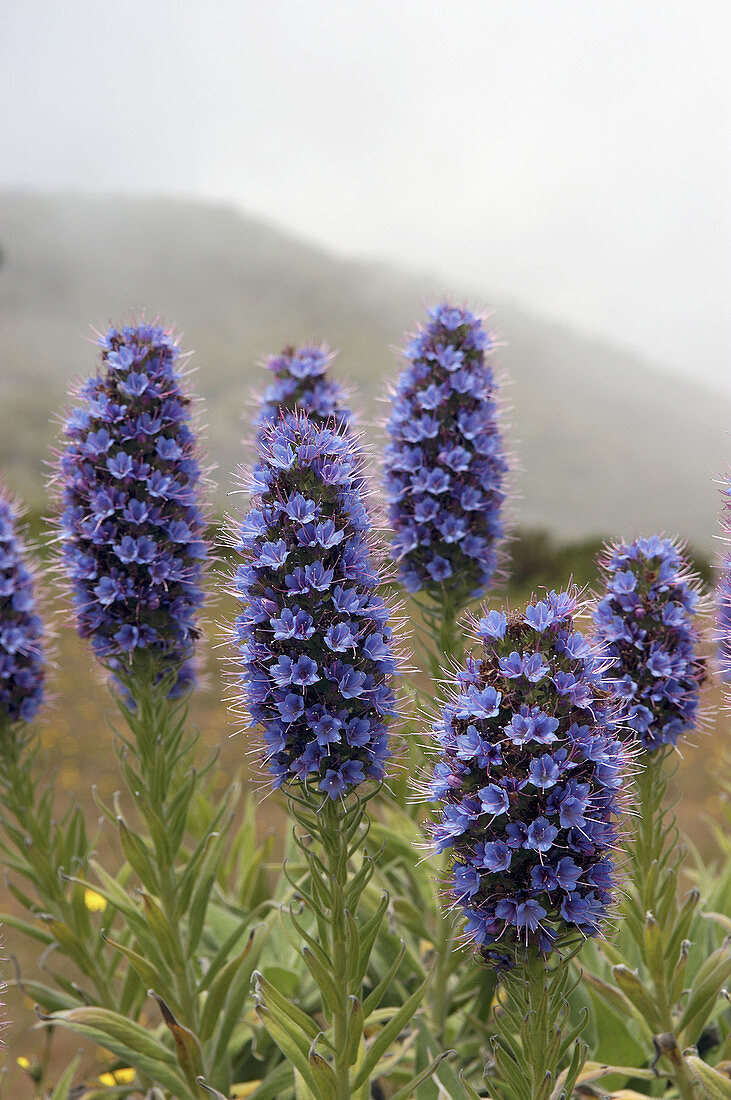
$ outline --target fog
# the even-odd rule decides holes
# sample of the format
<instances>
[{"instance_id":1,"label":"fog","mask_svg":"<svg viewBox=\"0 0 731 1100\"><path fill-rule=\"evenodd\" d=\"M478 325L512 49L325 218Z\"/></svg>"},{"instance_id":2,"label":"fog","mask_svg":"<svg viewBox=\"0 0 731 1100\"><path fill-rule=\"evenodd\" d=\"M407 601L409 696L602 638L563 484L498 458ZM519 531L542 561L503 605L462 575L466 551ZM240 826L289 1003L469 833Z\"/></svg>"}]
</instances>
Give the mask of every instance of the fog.
<instances>
[{"instance_id":1,"label":"fog","mask_svg":"<svg viewBox=\"0 0 731 1100\"><path fill-rule=\"evenodd\" d=\"M731 263L728 42L731 19L723 2L608 0L455 0L449 5L432 0L279 2L168 0L27 0L22 5L5 2L0 23L0 92L4 104L0 188L197 196L229 201L344 255L375 256L444 274L458 290L512 300L700 379L729 386Z\"/></svg>"}]
</instances>

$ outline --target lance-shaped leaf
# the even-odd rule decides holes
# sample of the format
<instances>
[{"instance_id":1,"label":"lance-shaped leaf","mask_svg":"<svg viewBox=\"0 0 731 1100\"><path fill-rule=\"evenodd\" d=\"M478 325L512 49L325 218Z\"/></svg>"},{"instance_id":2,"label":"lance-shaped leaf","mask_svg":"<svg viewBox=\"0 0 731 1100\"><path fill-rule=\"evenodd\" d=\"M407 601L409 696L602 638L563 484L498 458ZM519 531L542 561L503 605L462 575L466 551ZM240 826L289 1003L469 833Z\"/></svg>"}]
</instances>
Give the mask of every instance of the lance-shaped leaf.
<instances>
[{"instance_id":1,"label":"lance-shaped leaf","mask_svg":"<svg viewBox=\"0 0 731 1100\"><path fill-rule=\"evenodd\" d=\"M654 1032L662 1031L662 1021L659 1016L656 1004L651 995L641 982L636 972L624 965L613 966L613 974L619 988L638 1011L649 1023Z\"/></svg>"},{"instance_id":2,"label":"lance-shaped leaf","mask_svg":"<svg viewBox=\"0 0 731 1100\"><path fill-rule=\"evenodd\" d=\"M332 1067L313 1049L309 1054L309 1064L314 1078L318 1087L318 1094L322 1100L338 1100L339 1094L338 1080Z\"/></svg>"},{"instance_id":3,"label":"lance-shaped leaf","mask_svg":"<svg viewBox=\"0 0 731 1100\"><path fill-rule=\"evenodd\" d=\"M731 975L731 950L727 941L700 966L691 986L685 1008L678 1025L678 1031L682 1034L683 1042L687 1045L695 1045L713 1009L722 987Z\"/></svg>"},{"instance_id":4,"label":"lance-shaped leaf","mask_svg":"<svg viewBox=\"0 0 731 1100\"><path fill-rule=\"evenodd\" d=\"M178 1063L190 1083L194 1084L196 1080L203 1073L202 1054L199 1043L193 1032L179 1023L165 1001L157 994L153 990L149 990L149 995L153 997L159 1007L166 1025L170 1031L174 1040Z\"/></svg>"},{"instance_id":5,"label":"lance-shaped leaf","mask_svg":"<svg viewBox=\"0 0 731 1100\"><path fill-rule=\"evenodd\" d=\"M376 1068L381 1058L395 1039L418 1010L431 980L431 972L402 1006L396 1011L390 1021L382 1027L373 1040L354 1080L353 1084L356 1089L367 1080Z\"/></svg>"},{"instance_id":6,"label":"lance-shaped leaf","mask_svg":"<svg viewBox=\"0 0 731 1100\"><path fill-rule=\"evenodd\" d=\"M123 818L119 817L116 821L121 844L125 857L146 889L154 893L158 891L158 879L148 850L142 839L132 830L127 826Z\"/></svg>"},{"instance_id":7,"label":"lance-shaped leaf","mask_svg":"<svg viewBox=\"0 0 731 1100\"><path fill-rule=\"evenodd\" d=\"M379 982L365 999L362 1007L366 1021L378 1007L389 988L400 966L406 952L406 944L402 938L400 949L392 963Z\"/></svg>"},{"instance_id":8,"label":"lance-shaped leaf","mask_svg":"<svg viewBox=\"0 0 731 1100\"><path fill-rule=\"evenodd\" d=\"M133 967L146 987L151 987L163 992L170 978L164 979L157 970L141 955L130 948L114 940L108 936L104 936L104 941L126 958Z\"/></svg>"},{"instance_id":9,"label":"lance-shaped leaf","mask_svg":"<svg viewBox=\"0 0 731 1100\"><path fill-rule=\"evenodd\" d=\"M198 1100L178 1070L174 1054L143 1027L110 1010L86 1006L49 1015L38 1014L44 1023L61 1026L91 1040L101 1047L110 1051L143 1074L164 1088L169 1089L178 1100Z\"/></svg>"},{"instance_id":10,"label":"lance-shaped leaf","mask_svg":"<svg viewBox=\"0 0 731 1100\"><path fill-rule=\"evenodd\" d=\"M266 1030L276 1044L295 1069L303 1078L308 1087L316 1096L320 1095L310 1064L308 1055L301 1050L299 1044L292 1038L290 1030L277 1019L266 1005L258 1004L256 1011L258 1016Z\"/></svg>"},{"instance_id":11,"label":"lance-shaped leaf","mask_svg":"<svg viewBox=\"0 0 731 1100\"><path fill-rule=\"evenodd\" d=\"M51 1095L50 1100L70 1100L74 1075L82 1055L78 1054L59 1080Z\"/></svg>"},{"instance_id":12,"label":"lance-shaped leaf","mask_svg":"<svg viewBox=\"0 0 731 1100\"><path fill-rule=\"evenodd\" d=\"M360 948L357 960L357 964L353 977L353 981L358 984L362 983L366 974L372 950L388 908L389 900L389 895L385 892L376 910L360 929Z\"/></svg>"},{"instance_id":13,"label":"lance-shaped leaf","mask_svg":"<svg viewBox=\"0 0 731 1100\"><path fill-rule=\"evenodd\" d=\"M304 1054L308 1055L313 1042L317 1040L321 1030L310 1017L283 994L259 972L255 971L253 975L255 982L255 994L259 1003L263 1003L285 1028L289 1028L293 1038L297 1042Z\"/></svg>"},{"instance_id":14,"label":"lance-shaped leaf","mask_svg":"<svg viewBox=\"0 0 731 1100\"><path fill-rule=\"evenodd\" d=\"M700 1085L707 1100L731 1100L731 1079L727 1076L720 1073L701 1059L696 1053L688 1053L683 1057L693 1075Z\"/></svg>"},{"instance_id":15,"label":"lance-shaped leaf","mask_svg":"<svg viewBox=\"0 0 731 1100\"><path fill-rule=\"evenodd\" d=\"M257 931L263 926L259 925L251 932L245 948L236 956L228 961L216 975L210 985L202 1012L199 1028L200 1039L204 1042L209 1039L214 1030L229 991L234 980L246 963L252 971L260 950L261 938L257 939Z\"/></svg>"}]
</instances>

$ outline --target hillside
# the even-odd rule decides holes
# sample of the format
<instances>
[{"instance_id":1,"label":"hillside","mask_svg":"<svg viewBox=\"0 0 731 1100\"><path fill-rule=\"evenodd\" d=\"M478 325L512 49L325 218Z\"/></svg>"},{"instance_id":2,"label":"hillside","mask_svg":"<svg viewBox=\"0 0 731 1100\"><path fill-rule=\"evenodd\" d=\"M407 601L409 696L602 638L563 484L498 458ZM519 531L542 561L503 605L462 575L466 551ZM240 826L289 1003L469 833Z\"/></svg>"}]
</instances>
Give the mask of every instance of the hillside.
<instances>
[{"instance_id":1,"label":"hillside","mask_svg":"<svg viewBox=\"0 0 731 1100\"><path fill-rule=\"evenodd\" d=\"M455 290L431 276L337 258L227 207L172 200L0 194L0 470L7 481L34 505L42 503L42 463L56 431L48 419L63 401L69 380L92 369L95 349L84 341L90 330L143 309L176 324L194 355L196 387L205 400L209 441L224 496L230 472L242 458L243 413L253 388L266 381L257 361L289 342L326 339L341 350L337 370L343 379L355 383L366 420L377 416L376 400L399 363L392 349L428 301ZM709 550L716 529L717 493L711 479L726 468L731 399L682 381L626 353L496 299L494 321L506 343L499 360L515 382L507 392L512 411L514 446L522 463L517 510L521 525L547 527L560 538L657 530L680 533Z\"/></svg>"}]
</instances>

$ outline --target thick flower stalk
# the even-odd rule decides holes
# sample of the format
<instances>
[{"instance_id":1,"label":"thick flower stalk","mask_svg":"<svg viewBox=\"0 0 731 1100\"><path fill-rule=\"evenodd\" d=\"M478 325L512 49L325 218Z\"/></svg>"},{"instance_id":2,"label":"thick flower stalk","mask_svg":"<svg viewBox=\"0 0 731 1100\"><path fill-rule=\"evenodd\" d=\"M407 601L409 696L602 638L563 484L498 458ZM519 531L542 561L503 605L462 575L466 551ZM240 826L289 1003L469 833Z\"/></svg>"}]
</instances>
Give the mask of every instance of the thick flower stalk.
<instances>
[{"instance_id":1,"label":"thick flower stalk","mask_svg":"<svg viewBox=\"0 0 731 1100\"><path fill-rule=\"evenodd\" d=\"M174 677L172 694L183 692L193 679L193 648L197 637L196 616L202 601L201 575L208 552L204 533L206 518L201 502L202 475L198 444L191 420L191 399L186 392L181 367L181 352L170 331L149 323L110 330L98 340L102 359L98 371L77 390L82 403L67 416L64 426L65 443L58 457L56 480L63 510L60 519L62 565L71 582L79 632L90 639L96 653L105 665L125 674L143 662L152 665L157 675Z\"/></svg>"},{"instance_id":2,"label":"thick flower stalk","mask_svg":"<svg viewBox=\"0 0 731 1100\"><path fill-rule=\"evenodd\" d=\"M328 375L335 354L324 344L319 346L309 345L285 348L279 355L269 356L264 365L274 374L274 380L264 392L256 425L257 444L263 441L267 427L277 422L282 414L307 413L311 423L345 429L351 425L352 414L346 403L347 399L343 387Z\"/></svg>"},{"instance_id":3,"label":"thick flower stalk","mask_svg":"<svg viewBox=\"0 0 731 1100\"><path fill-rule=\"evenodd\" d=\"M303 413L294 413L265 428L259 446L259 461L247 482L254 498L236 536L246 561L236 572L234 590L244 604L233 637L244 663L242 700L252 723L263 732L263 764L274 787L285 787L307 873L292 882L309 913L309 932L296 907L287 913L294 935L303 940L302 956L322 996L318 1016L309 1017L264 975L257 975L257 1011L262 1022L293 1067L296 1094L331 1100L366 1100L386 1052L412 1018L423 996L426 982L399 1005L379 1010L380 1026L372 1019L389 987L389 978L363 998L363 983L387 907L387 898L364 918L358 905L375 868L364 843L370 825L364 806L383 777L388 754L387 723L396 711L392 680L395 669L389 611L378 593L379 577L371 543L371 520L365 505L361 457L356 442L343 431L314 423ZM409 1083L413 1088L432 1071L427 1066Z\"/></svg>"},{"instance_id":4,"label":"thick flower stalk","mask_svg":"<svg viewBox=\"0 0 731 1100\"><path fill-rule=\"evenodd\" d=\"M17 529L19 510L6 491L0 487L0 737L6 737L9 725L31 722L43 702L46 665L44 646L44 627L36 605L34 572L25 544Z\"/></svg>"},{"instance_id":5,"label":"thick flower stalk","mask_svg":"<svg viewBox=\"0 0 731 1100\"><path fill-rule=\"evenodd\" d=\"M386 728L395 706L392 679L395 668L389 612L378 591L379 580L370 545L371 522L362 497L359 450L347 434L314 424L303 414L277 422L266 430L260 448L260 461L251 474L252 508L241 524L239 545L246 559L236 574L234 589L244 605L236 623L236 641L245 664L243 701L251 718L263 731L265 765L276 786L294 782L316 788L333 800L370 779L381 780L388 755Z\"/></svg>"},{"instance_id":6,"label":"thick flower stalk","mask_svg":"<svg viewBox=\"0 0 731 1100\"><path fill-rule=\"evenodd\" d=\"M596 650L573 624L579 606L573 593L552 591L545 599L531 602L521 615L488 611L476 626L483 652L469 660L435 730L441 753L429 790L431 800L441 808L434 835L438 850L450 850L453 857L448 888L456 909L466 917L465 933L490 960L510 962L528 945L546 955L575 936L596 936L606 918L612 898L618 793L622 783L623 751L609 724L608 695L603 686L603 665Z\"/></svg>"},{"instance_id":7,"label":"thick flower stalk","mask_svg":"<svg viewBox=\"0 0 731 1100\"><path fill-rule=\"evenodd\" d=\"M639 747L633 793L637 817L624 839L627 878L620 901L621 926L627 931L625 963L613 967L619 994L627 999L627 1012L635 1014L648 1043L648 1062L652 1048L685 1100L697 1095L693 1077L681 1053L694 1044L701 1032L680 1003L687 982L686 967L690 948L689 931L698 900L697 893L682 897L679 881L685 852L678 843L674 814L665 807L667 788L666 761L680 738L698 729L701 688L706 676L704 659L698 654L702 635L695 620L700 601L699 586L675 541L661 537L648 537L608 546L599 564L605 590L593 613L597 638L609 660L608 683L620 706L618 734ZM728 948L719 962L718 990L731 970ZM711 1013L715 990L710 986L706 1010ZM692 989L686 1003L696 1004Z\"/></svg>"},{"instance_id":8,"label":"thick flower stalk","mask_svg":"<svg viewBox=\"0 0 731 1100\"><path fill-rule=\"evenodd\" d=\"M486 611L475 627L482 648L462 669L435 731L440 751L428 794L438 813L433 835L437 850L451 853L446 895L463 920L464 937L503 976L505 1008L496 1014L496 1079L490 1093L507 1098L551 1096L559 1070L567 1068L567 1095L586 1054L567 1027L570 982L567 958L587 936L597 936L613 903L615 871L612 855L616 843L619 794L623 781L624 751L612 731L601 657L574 624L579 605L573 592L552 592L541 600L533 599L521 614Z\"/></svg>"},{"instance_id":9,"label":"thick flower stalk","mask_svg":"<svg viewBox=\"0 0 731 1100\"><path fill-rule=\"evenodd\" d=\"M644 749L653 752L664 746L674 746L680 736L695 729L698 721L700 688L705 678L705 665L697 650L699 635L694 615L699 601L698 585L680 549L672 540L655 536L609 546L599 563L605 591L593 614L597 636L611 662L608 673L614 690L627 710L622 723L631 730Z\"/></svg>"},{"instance_id":10,"label":"thick flower stalk","mask_svg":"<svg viewBox=\"0 0 731 1100\"><path fill-rule=\"evenodd\" d=\"M499 545L505 531L502 515L508 465L500 432L500 412L493 369L487 358L493 349L493 339L473 312L443 303L430 311L428 324L420 328L405 349L406 366L397 381L388 428L390 439L385 452L385 489L393 535L392 554L398 562L401 581L411 593L422 593L439 604L446 602L458 611L468 600L484 594L499 563Z\"/></svg>"}]
</instances>

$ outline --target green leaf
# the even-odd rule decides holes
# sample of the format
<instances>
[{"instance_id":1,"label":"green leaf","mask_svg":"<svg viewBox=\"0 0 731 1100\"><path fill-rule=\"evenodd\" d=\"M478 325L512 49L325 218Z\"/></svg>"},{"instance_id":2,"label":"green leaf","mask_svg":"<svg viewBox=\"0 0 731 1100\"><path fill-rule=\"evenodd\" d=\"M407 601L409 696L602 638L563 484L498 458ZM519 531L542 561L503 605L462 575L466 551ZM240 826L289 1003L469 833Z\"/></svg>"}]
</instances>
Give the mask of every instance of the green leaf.
<instances>
[{"instance_id":1,"label":"green leaf","mask_svg":"<svg viewBox=\"0 0 731 1100\"><path fill-rule=\"evenodd\" d=\"M460 1071L459 1078L460 1076L460 1081L468 1097L468 1100L481 1100L480 1096L464 1077L463 1071Z\"/></svg>"},{"instance_id":2,"label":"green leaf","mask_svg":"<svg viewBox=\"0 0 731 1100\"><path fill-rule=\"evenodd\" d=\"M347 1064L350 1068L355 1065L359 1058L364 1041L364 1018L361 1003L355 996L349 998L350 1008L347 1025L347 1049L346 1054Z\"/></svg>"},{"instance_id":3,"label":"green leaf","mask_svg":"<svg viewBox=\"0 0 731 1100\"><path fill-rule=\"evenodd\" d=\"M128 959L146 987L153 987L160 993L164 992L165 984L158 972L146 959L131 949L107 936L103 936L104 941Z\"/></svg>"},{"instance_id":4,"label":"green leaf","mask_svg":"<svg viewBox=\"0 0 731 1100\"><path fill-rule=\"evenodd\" d=\"M650 972L656 982L665 974L664 960L664 948L662 932L658 923L652 913L648 912L645 919L644 936L644 950Z\"/></svg>"},{"instance_id":5,"label":"green leaf","mask_svg":"<svg viewBox=\"0 0 731 1100\"><path fill-rule=\"evenodd\" d=\"M682 1033L684 1045L694 1045L701 1033L715 1005L724 982L731 976L731 951L725 942L700 967L691 986L685 1008L678 1026L678 1031Z\"/></svg>"},{"instance_id":6,"label":"green leaf","mask_svg":"<svg viewBox=\"0 0 731 1100\"><path fill-rule=\"evenodd\" d=\"M727 934L731 934L731 918L724 914L711 911L706 911L702 913L703 917L717 923Z\"/></svg>"},{"instance_id":7,"label":"green leaf","mask_svg":"<svg viewBox=\"0 0 731 1100\"><path fill-rule=\"evenodd\" d=\"M632 1004L647 1021L654 1032L662 1031L662 1025L655 1002L640 980L637 974L624 965L613 966L613 974L618 986Z\"/></svg>"},{"instance_id":8,"label":"green leaf","mask_svg":"<svg viewBox=\"0 0 731 1100\"><path fill-rule=\"evenodd\" d=\"M218 973L209 987L201 1015L199 1030L200 1037L203 1042L207 1041L213 1032L233 981L247 960L252 971L260 950L260 943L256 932L263 926L259 925L251 931L248 942L242 952L230 960Z\"/></svg>"},{"instance_id":9,"label":"green leaf","mask_svg":"<svg viewBox=\"0 0 731 1100\"><path fill-rule=\"evenodd\" d=\"M372 1072L376 1067L381 1057L418 1010L432 978L431 972L422 983L401 1007L397 1009L389 1022L378 1033L371 1044L352 1085L357 1088L369 1079Z\"/></svg>"},{"instance_id":10,"label":"green leaf","mask_svg":"<svg viewBox=\"0 0 731 1100\"><path fill-rule=\"evenodd\" d=\"M215 1088L207 1083L201 1075L196 1080L196 1084L201 1088L205 1089L208 1093L214 1097L214 1100L229 1100L226 1096L220 1092Z\"/></svg>"},{"instance_id":11,"label":"green leaf","mask_svg":"<svg viewBox=\"0 0 731 1100\"><path fill-rule=\"evenodd\" d=\"M155 939L162 949L182 968L186 965L180 950L178 937L172 927L169 920L156 900L143 890L138 891L142 898L147 924Z\"/></svg>"},{"instance_id":12,"label":"green leaf","mask_svg":"<svg viewBox=\"0 0 731 1100\"><path fill-rule=\"evenodd\" d=\"M402 939L400 949L392 963L380 981L368 995L363 1002L362 1008L365 1019L368 1020L373 1012L377 1009L381 1001L390 987L393 980L400 966L406 951L406 944Z\"/></svg>"},{"instance_id":13,"label":"green leaf","mask_svg":"<svg viewBox=\"0 0 731 1100\"><path fill-rule=\"evenodd\" d=\"M263 939L257 942L256 948L236 973L225 1001L223 1010L219 1015L212 1038L214 1044L213 1053L210 1057L210 1065L216 1067L226 1059L229 1044L244 1011L244 1006L249 997L252 973L259 950L263 943Z\"/></svg>"},{"instance_id":14,"label":"green leaf","mask_svg":"<svg viewBox=\"0 0 731 1100\"><path fill-rule=\"evenodd\" d=\"M314 1049L309 1055L309 1065L314 1078L318 1086L319 1094L322 1100L338 1100L339 1091L337 1078L332 1068Z\"/></svg>"},{"instance_id":15,"label":"green leaf","mask_svg":"<svg viewBox=\"0 0 731 1100\"><path fill-rule=\"evenodd\" d=\"M603 1000L621 1013L625 1014L632 1011L632 1006L620 989L606 982L590 971L582 969L583 980L592 988L595 989L598 994Z\"/></svg>"},{"instance_id":16,"label":"green leaf","mask_svg":"<svg viewBox=\"0 0 731 1100\"><path fill-rule=\"evenodd\" d=\"M308 1056L303 1053L297 1043L293 1041L287 1028L283 1027L264 1004L259 1004L256 1009L257 1015L268 1033L287 1059L303 1078L308 1088L318 1095L317 1085L311 1069Z\"/></svg>"},{"instance_id":17,"label":"green leaf","mask_svg":"<svg viewBox=\"0 0 731 1100\"><path fill-rule=\"evenodd\" d=\"M690 952L691 944L689 940L683 940L681 943L680 951L671 975L670 992L670 1002L674 1004L678 1002L682 994L685 984L687 965Z\"/></svg>"},{"instance_id":18,"label":"green leaf","mask_svg":"<svg viewBox=\"0 0 731 1100\"><path fill-rule=\"evenodd\" d=\"M158 890L157 877L147 847L139 836L128 828L122 817L118 817L117 826L121 844L125 857L145 887L155 894Z\"/></svg>"},{"instance_id":19,"label":"green leaf","mask_svg":"<svg viewBox=\"0 0 731 1100\"><path fill-rule=\"evenodd\" d=\"M703 1091L708 1100L731 1100L731 1080L710 1066L695 1054L685 1054L684 1059Z\"/></svg>"},{"instance_id":20,"label":"green leaf","mask_svg":"<svg viewBox=\"0 0 731 1100\"><path fill-rule=\"evenodd\" d=\"M219 865L223 855L226 837L224 833L220 834L213 834L209 837L210 847L203 862L198 883L193 892L188 912L188 933L187 952L189 959L193 955L199 943L204 928L207 909L212 889L215 884Z\"/></svg>"},{"instance_id":21,"label":"green leaf","mask_svg":"<svg viewBox=\"0 0 731 1100\"><path fill-rule=\"evenodd\" d=\"M353 979L359 984L363 982L368 966L372 950L388 908L389 900L389 894L385 892L378 906L374 913L364 924L360 930L360 946L358 958L358 963Z\"/></svg>"},{"instance_id":22,"label":"green leaf","mask_svg":"<svg viewBox=\"0 0 731 1100\"><path fill-rule=\"evenodd\" d=\"M319 1100L319 1097L309 1088L301 1074L295 1068L294 1073L295 1095L295 1100Z\"/></svg>"},{"instance_id":23,"label":"green leaf","mask_svg":"<svg viewBox=\"0 0 731 1100\"><path fill-rule=\"evenodd\" d=\"M54 938L50 935L46 929L39 925L32 924L7 913L0 913L0 924L4 926L21 932L29 937L37 940L44 944L49 945L54 942Z\"/></svg>"},{"instance_id":24,"label":"green leaf","mask_svg":"<svg viewBox=\"0 0 731 1100\"><path fill-rule=\"evenodd\" d=\"M700 892L694 888L687 893L685 902L676 917L670 937L666 946L666 956L670 959L676 958L682 941L689 937L691 927L700 899Z\"/></svg>"},{"instance_id":25,"label":"green leaf","mask_svg":"<svg viewBox=\"0 0 731 1100\"><path fill-rule=\"evenodd\" d=\"M241 921L236 923L234 929L226 938L214 955L206 972L201 979L197 991L201 993L209 988L220 971L231 962L232 953L238 945L241 939L248 933L247 947L249 947L254 936L259 936L263 937L270 927L270 921L259 922L248 930L245 922ZM257 943L259 949L262 943Z\"/></svg>"},{"instance_id":26,"label":"green leaf","mask_svg":"<svg viewBox=\"0 0 731 1100\"><path fill-rule=\"evenodd\" d=\"M338 994L333 980L328 971L314 952L305 946L302 951L303 959L313 977L324 1000L331 1014L337 1013L338 1001Z\"/></svg>"},{"instance_id":27,"label":"green leaf","mask_svg":"<svg viewBox=\"0 0 731 1100\"><path fill-rule=\"evenodd\" d=\"M320 1033L320 1029L310 1017L295 1005L259 972L254 972L253 976L256 983L256 996L278 1020L282 1026L288 1029L306 1057L309 1053L311 1046Z\"/></svg>"},{"instance_id":28,"label":"green leaf","mask_svg":"<svg viewBox=\"0 0 731 1100\"><path fill-rule=\"evenodd\" d=\"M568 1066L557 1076L555 1089L551 1092L550 1100L561 1100L562 1096L570 1097L574 1095L574 1090L586 1061L587 1047L584 1042L575 1042L573 1048Z\"/></svg>"},{"instance_id":29,"label":"green leaf","mask_svg":"<svg viewBox=\"0 0 731 1100\"><path fill-rule=\"evenodd\" d=\"M106 1050L110 1051L162 1087L167 1089L179 1100L197 1100L178 1071L173 1053L139 1025L107 1009L86 1006L75 1009L48 1015L40 1015L41 1022L60 1026L90 1039Z\"/></svg>"},{"instance_id":30,"label":"green leaf","mask_svg":"<svg viewBox=\"0 0 731 1100\"><path fill-rule=\"evenodd\" d=\"M79 1006L83 999L78 995L73 995L53 989L41 983L24 978L17 983L24 993L40 1006L47 1013L70 1010Z\"/></svg>"},{"instance_id":31,"label":"green leaf","mask_svg":"<svg viewBox=\"0 0 731 1100\"><path fill-rule=\"evenodd\" d=\"M423 1082L431 1079L440 1064L447 1058L456 1053L450 1050L442 1053L432 1060L430 1064L409 1080L406 1085L399 1089L392 1095L392 1100L409 1100L413 1095L415 1089Z\"/></svg>"},{"instance_id":32,"label":"green leaf","mask_svg":"<svg viewBox=\"0 0 731 1100\"><path fill-rule=\"evenodd\" d=\"M69 1100L74 1076L82 1055L78 1054L59 1080L51 1095L50 1100Z\"/></svg>"},{"instance_id":33,"label":"green leaf","mask_svg":"<svg viewBox=\"0 0 731 1100\"><path fill-rule=\"evenodd\" d=\"M293 1081L293 1067L285 1060L274 1069L266 1073L266 1078L251 1094L246 1100L279 1100L286 1090L292 1091Z\"/></svg>"},{"instance_id":34,"label":"green leaf","mask_svg":"<svg viewBox=\"0 0 731 1100\"><path fill-rule=\"evenodd\" d=\"M199 1042L195 1035L190 1030L179 1023L164 1000L152 990L148 990L150 994L158 1004L165 1023L172 1035L175 1045L178 1063L190 1083L194 1084L203 1071L202 1054Z\"/></svg>"}]
</instances>

